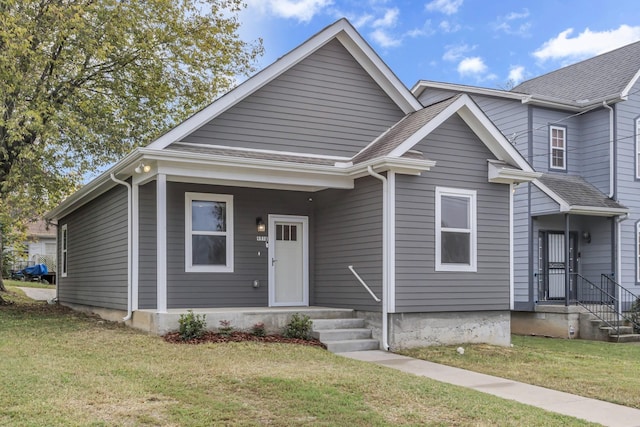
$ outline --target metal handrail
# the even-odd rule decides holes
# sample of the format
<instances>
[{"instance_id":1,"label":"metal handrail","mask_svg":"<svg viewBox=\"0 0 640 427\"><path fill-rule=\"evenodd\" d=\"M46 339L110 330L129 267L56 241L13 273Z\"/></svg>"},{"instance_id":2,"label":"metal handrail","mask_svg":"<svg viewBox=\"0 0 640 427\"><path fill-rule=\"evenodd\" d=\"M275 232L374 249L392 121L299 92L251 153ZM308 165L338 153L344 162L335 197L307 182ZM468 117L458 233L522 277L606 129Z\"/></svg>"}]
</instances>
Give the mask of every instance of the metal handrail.
<instances>
[{"instance_id":1,"label":"metal handrail","mask_svg":"<svg viewBox=\"0 0 640 427\"><path fill-rule=\"evenodd\" d=\"M640 318L638 318L638 312L640 308L640 300L638 296L622 286L609 276L605 274L601 274L601 285L604 289L605 284L614 286L618 292L614 292L618 297L616 303L616 311L620 317L630 323L636 333L640 332Z\"/></svg>"},{"instance_id":2,"label":"metal handrail","mask_svg":"<svg viewBox=\"0 0 640 427\"><path fill-rule=\"evenodd\" d=\"M373 298L376 302L381 302L381 299L377 297L369 287L354 269L352 265L347 266L349 269L353 274L356 278L369 293Z\"/></svg>"}]
</instances>

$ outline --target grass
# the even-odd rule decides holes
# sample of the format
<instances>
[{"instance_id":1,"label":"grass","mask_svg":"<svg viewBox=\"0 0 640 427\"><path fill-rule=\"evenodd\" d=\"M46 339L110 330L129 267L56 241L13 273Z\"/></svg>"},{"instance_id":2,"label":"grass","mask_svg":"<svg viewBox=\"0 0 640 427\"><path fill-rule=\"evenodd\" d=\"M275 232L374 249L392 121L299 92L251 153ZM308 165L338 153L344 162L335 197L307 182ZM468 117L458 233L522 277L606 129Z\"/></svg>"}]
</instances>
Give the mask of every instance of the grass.
<instances>
[{"instance_id":1,"label":"grass","mask_svg":"<svg viewBox=\"0 0 640 427\"><path fill-rule=\"evenodd\" d=\"M586 425L582 421L462 388L402 373L391 369L340 357L319 348L281 344L237 343L193 345L169 344L160 338L44 303L31 302L18 290L10 287L10 293L2 295L15 303L0 308L0 383L5 392L0 400L0 425L25 426L110 425L129 426L150 425L176 426L187 425L340 425L363 426L412 425L454 426L459 425L491 426L496 425Z\"/></svg>"},{"instance_id":2,"label":"grass","mask_svg":"<svg viewBox=\"0 0 640 427\"><path fill-rule=\"evenodd\" d=\"M48 289L55 289L55 284L45 284L37 282L29 281L22 281L10 280L4 279L3 282L6 288L7 286L22 287L39 288Z\"/></svg>"},{"instance_id":3,"label":"grass","mask_svg":"<svg viewBox=\"0 0 640 427\"><path fill-rule=\"evenodd\" d=\"M529 336L512 336L513 347L509 348L485 345L464 345L464 356L456 353L457 346L430 347L401 351L405 355L435 362L532 384L640 409L640 362L640 345L580 340L554 339Z\"/></svg>"}]
</instances>

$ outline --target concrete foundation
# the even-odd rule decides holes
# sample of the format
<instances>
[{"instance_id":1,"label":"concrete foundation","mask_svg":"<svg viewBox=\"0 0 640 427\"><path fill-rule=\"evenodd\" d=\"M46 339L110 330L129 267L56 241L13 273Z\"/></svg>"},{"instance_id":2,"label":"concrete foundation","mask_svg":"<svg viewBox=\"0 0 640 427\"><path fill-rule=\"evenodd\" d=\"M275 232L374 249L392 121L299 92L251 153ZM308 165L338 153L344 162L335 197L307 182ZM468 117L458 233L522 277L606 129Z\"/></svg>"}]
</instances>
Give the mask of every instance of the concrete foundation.
<instances>
[{"instance_id":1,"label":"concrete foundation","mask_svg":"<svg viewBox=\"0 0 640 427\"><path fill-rule=\"evenodd\" d=\"M511 312L511 329L512 333L520 335L536 335L560 338L581 338L580 333L580 314L586 312L583 308L576 306L552 305L535 305L535 312ZM574 335L569 334L572 329Z\"/></svg>"},{"instance_id":2,"label":"concrete foundation","mask_svg":"<svg viewBox=\"0 0 640 427\"><path fill-rule=\"evenodd\" d=\"M458 312L436 313L410 313L390 314L389 331L389 344L392 349L437 345L450 345L466 343L485 343L495 345L507 346L511 344L510 333L510 311L491 311L489 312Z\"/></svg>"}]
</instances>

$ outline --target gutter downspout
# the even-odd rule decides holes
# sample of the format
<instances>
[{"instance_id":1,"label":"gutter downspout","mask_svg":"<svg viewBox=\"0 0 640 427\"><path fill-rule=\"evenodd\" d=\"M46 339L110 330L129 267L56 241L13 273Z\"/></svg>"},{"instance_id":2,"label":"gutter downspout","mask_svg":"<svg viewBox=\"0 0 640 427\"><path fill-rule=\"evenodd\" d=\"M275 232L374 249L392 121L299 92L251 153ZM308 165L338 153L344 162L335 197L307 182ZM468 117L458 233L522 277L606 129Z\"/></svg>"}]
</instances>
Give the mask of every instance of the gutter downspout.
<instances>
[{"instance_id":1,"label":"gutter downspout","mask_svg":"<svg viewBox=\"0 0 640 427\"><path fill-rule=\"evenodd\" d=\"M132 240L132 226L131 222L132 216L132 188L130 184L125 181L117 179L113 172L110 175L111 180L126 187L127 187L128 200L127 204L128 208L127 235L128 242L127 249L128 253L127 260L127 315L122 320L126 322L132 318L132 256L131 252Z\"/></svg>"},{"instance_id":2,"label":"gutter downspout","mask_svg":"<svg viewBox=\"0 0 640 427\"><path fill-rule=\"evenodd\" d=\"M388 267L388 244L389 240L388 231L389 228L387 223L389 216L388 209L388 182L386 177L380 174L375 172L371 166L367 166L368 173L373 177L382 181L383 189L383 216L382 220L383 224L383 258L382 297L382 345L384 350L389 351L388 338L388 297L387 293L389 268Z\"/></svg>"},{"instance_id":3,"label":"gutter downspout","mask_svg":"<svg viewBox=\"0 0 640 427\"><path fill-rule=\"evenodd\" d=\"M614 146L614 112L613 108L608 105L605 100L603 103L603 107L609 110L609 172L609 191L608 198L612 199L614 196Z\"/></svg>"}]
</instances>

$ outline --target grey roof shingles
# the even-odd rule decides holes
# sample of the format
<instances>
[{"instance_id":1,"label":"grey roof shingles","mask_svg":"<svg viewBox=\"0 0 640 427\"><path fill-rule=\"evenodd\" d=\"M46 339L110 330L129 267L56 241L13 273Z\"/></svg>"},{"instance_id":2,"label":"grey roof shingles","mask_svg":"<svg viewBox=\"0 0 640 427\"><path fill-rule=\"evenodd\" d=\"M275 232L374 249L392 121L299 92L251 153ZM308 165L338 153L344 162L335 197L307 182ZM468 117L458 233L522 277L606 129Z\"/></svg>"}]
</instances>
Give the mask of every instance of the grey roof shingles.
<instances>
[{"instance_id":1,"label":"grey roof shingles","mask_svg":"<svg viewBox=\"0 0 640 427\"><path fill-rule=\"evenodd\" d=\"M598 100L613 95L620 95L625 88L632 80L640 68L640 41L562 68L538 77L526 81L513 88L512 92L528 94L533 96L537 95L565 100L578 105Z\"/></svg>"},{"instance_id":2,"label":"grey roof shingles","mask_svg":"<svg viewBox=\"0 0 640 427\"><path fill-rule=\"evenodd\" d=\"M389 154L400 145L459 98L463 94L458 94L452 97L430 105L422 109L407 115L384 133L370 145L354 156L352 160L354 164L359 163L376 158L385 156Z\"/></svg>"},{"instance_id":3,"label":"grey roof shingles","mask_svg":"<svg viewBox=\"0 0 640 427\"><path fill-rule=\"evenodd\" d=\"M581 176L560 174L544 173L538 180L558 195L570 206L580 206L598 208L626 209L626 207L609 198L594 186L587 182Z\"/></svg>"}]
</instances>

